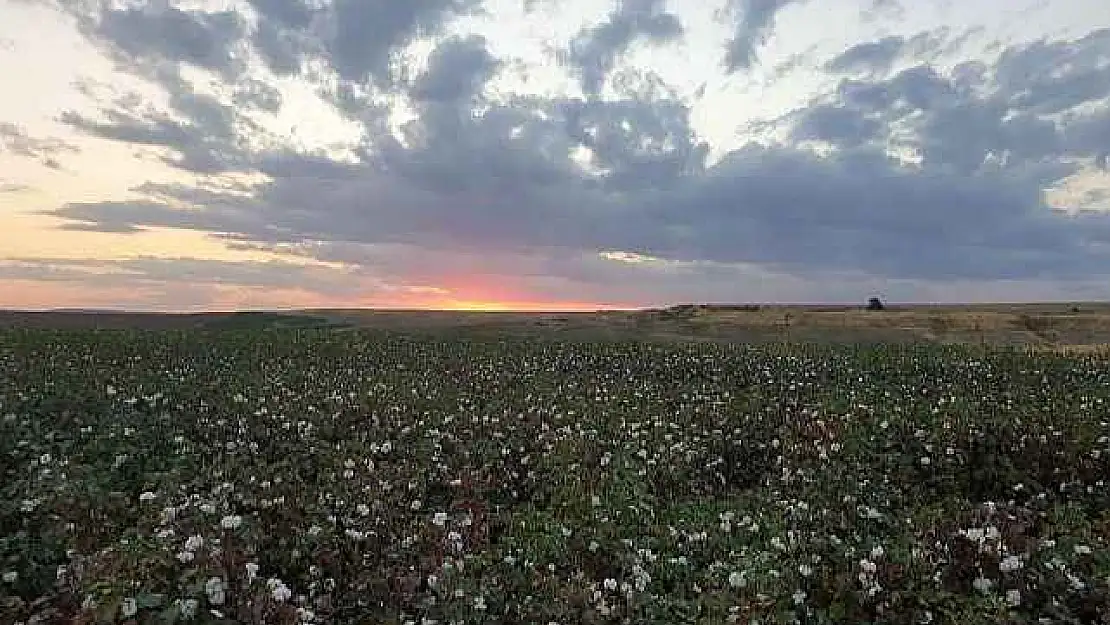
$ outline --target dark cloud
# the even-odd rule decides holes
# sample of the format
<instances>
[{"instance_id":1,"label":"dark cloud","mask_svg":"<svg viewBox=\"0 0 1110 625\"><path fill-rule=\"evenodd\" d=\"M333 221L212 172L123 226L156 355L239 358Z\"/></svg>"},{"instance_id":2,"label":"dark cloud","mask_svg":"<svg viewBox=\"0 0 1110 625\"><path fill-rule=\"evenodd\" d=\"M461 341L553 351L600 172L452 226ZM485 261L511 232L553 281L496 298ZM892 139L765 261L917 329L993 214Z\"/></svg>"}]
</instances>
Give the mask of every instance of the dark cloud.
<instances>
[{"instance_id":1,"label":"dark cloud","mask_svg":"<svg viewBox=\"0 0 1110 625\"><path fill-rule=\"evenodd\" d=\"M53 213L80 227L122 232L158 226L199 230L241 246L283 246L317 258L344 249L435 249L449 255L498 255L517 260L544 249L536 268L581 287L616 265L581 261L601 250L620 250L671 259L679 269L732 277L744 265L781 273L836 272L905 280L1058 280L1086 278L1107 264L1110 217L1096 214L1065 215L1045 205L1043 189L1078 171L1083 159L1103 167L1110 138L1110 113L1096 105L1110 93L1104 53L1108 36L1098 33L1071 42L1043 42L1007 49L998 64L964 63L949 71L913 58L943 52L946 34L930 33L843 55L834 71L875 70L840 80L835 89L787 116L779 124L786 143L748 144L709 164L708 147L692 129L690 105L653 73L616 69L614 58L646 32L633 18L625 31L592 31L600 66L614 94L601 97L531 96L480 97L501 64L478 37L450 37L438 43L427 70L403 83L417 116L392 135L374 89L357 83L363 77L397 77L385 66L403 41L475 6L470 3L425 0L408 4L363 3L299 13L295 2L255 2L255 8L280 32L318 38L341 80L331 97L363 125L358 163L253 144L244 139L262 135L235 107L187 89L172 72L157 75L169 93L171 111L151 111L136 102L112 102L97 120L70 112L64 121L102 137L171 148L176 166L197 172L258 171L270 176L250 194L212 188L144 184L142 202L71 203ZM729 68L750 67L777 14L790 0L733 0L738 26ZM356 16L392 15L361 33L393 33L373 41L354 41ZM625 3L602 26L614 23L622 12L651 16L661 3ZM351 17L350 32L324 33L341 14ZM897 59L910 65L888 76ZM250 98L246 82L239 97Z\"/></svg>"},{"instance_id":2,"label":"dark cloud","mask_svg":"<svg viewBox=\"0 0 1110 625\"><path fill-rule=\"evenodd\" d=\"M102 105L99 119L73 111L65 111L58 117L59 121L87 133L107 139L142 145L168 148L172 154L164 159L168 164L191 172L212 174L247 168L251 158L247 145L249 136L256 142L264 142L267 133L242 112L280 106L280 94L267 85L249 79L240 82L230 103L225 103L215 96L198 92L181 75L178 67L163 65L149 69L149 75L167 91L169 111L158 110L146 105L141 97L129 94Z\"/></svg>"},{"instance_id":3,"label":"dark cloud","mask_svg":"<svg viewBox=\"0 0 1110 625\"><path fill-rule=\"evenodd\" d=\"M1096 157L1110 139L1110 115L1103 107L1080 113L1078 106L1103 102L1110 94L1110 31L1099 31L1070 42L1038 42L1006 49L992 68L979 63L963 63L945 76L929 65L912 66L886 79L870 81L843 79L832 99L799 112L797 130L802 138L813 138L849 148L867 143L879 145L895 134L912 136L912 147L928 169L952 168L967 175L1000 167L1012 171L1022 170L1030 179L1046 186L1076 170L1067 157ZM1070 112L1063 120L1047 116Z\"/></svg>"},{"instance_id":4,"label":"dark cloud","mask_svg":"<svg viewBox=\"0 0 1110 625\"><path fill-rule=\"evenodd\" d=\"M876 41L860 43L849 48L827 63L825 67L826 71L837 73L850 73L862 70L869 72L884 72L889 70L902 51L905 40L902 36L888 36Z\"/></svg>"},{"instance_id":5,"label":"dark cloud","mask_svg":"<svg viewBox=\"0 0 1110 625\"><path fill-rule=\"evenodd\" d=\"M792 130L792 135L795 141L820 141L850 148L855 148L875 137L881 130L881 122L859 111L832 105L822 104L806 109Z\"/></svg>"},{"instance_id":6,"label":"dark cloud","mask_svg":"<svg viewBox=\"0 0 1110 625\"><path fill-rule=\"evenodd\" d=\"M691 126L689 106L663 87L657 77L623 71L620 78L629 82L621 100L585 101L569 100L559 103L566 116L569 135L574 142L592 150L594 166L606 172L606 183L609 188L644 187L652 188L668 185L682 176L700 172L704 165L709 147L695 135Z\"/></svg>"},{"instance_id":7,"label":"dark cloud","mask_svg":"<svg viewBox=\"0 0 1110 625\"><path fill-rule=\"evenodd\" d=\"M665 11L667 0L621 0L618 6L602 23L583 29L571 42L569 48L562 55L563 61L578 74L584 92L592 95L597 94L621 57L640 41L652 44L661 44L677 41L683 36L684 28L677 15Z\"/></svg>"},{"instance_id":8,"label":"dark cloud","mask_svg":"<svg viewBox=\"0 0 1110 625\"><path fill-rule=\"evenodd\" d=\"M919 175L874 154L859 152L826 159L796 149L749 146L696 177L683 178L664 190L648 191L625 190L618 196L567 175L545 185L516 182L521 188L498 186L494 176L445 188L441 170L423 169L424 180L368 172L346 181L322 178L283 179L269 182L256 200L226 197L197 214L173 209L171 205L75 204L63 208L58 215L115 229L140 225L182 227L231 234L243 240L281 242L340 241L421 246L455 251L551 248L567 250L620 249L692 262L755 263L793 273L817 266L905 278L1016 278L1030 275L1077 276L1110 259L1083 250L1089 240L1110 240L1110 222L1093 217L1078 225L1043 209L1039 187L1008 176ZM477 168L491 164L479 156Z\"/></svg>"},{"instance_id":9,"label":"dark cloud","mask_svg":"<svg viewBox=\"0 0 1110 625\"><path fill-rule=\"evenodd\" d=\"M82 30L93 40L106 46L121 65L156 82L167 74L163 64L185 63L216 72L228 80L239 80L247 68L248 52L252 47L272 71L281 76L312 73L308 78L327 84L333 72L342 83L362 84L368 81L390 89L406 78L404 68L395 63L402 50L417 38L435 36L452 18L481 10L482 0L337 0L323 4L292 0L248 0L255 19L249 20L236 10L214 12L180 9L152 4L119 9L71 0L63 0L63 5L78 15ZM269 96L260 102L266 106L274 102Z\"/></svg>"},{"instance_id":10,"label":"dark cloud","mask_svg":"<svg viewBox=\"0 0 1110 625\"><path fill-rule=\"evenodd\" d=\"M730 73L751 68L757 61L758 50L770 36L778 13L787 6L801 0L728 0L727 11L734 18L735 24L733 34L726 47L725 56L725 68Z\"/></svg>"},{"instance_id":11,"label":"dark cloud","mask_svg":"<svg viewBox=\"0 0 1110 625\"><path fill-rule=\"evenodd\" d=\"M252 41L256 50L272 71L276 74L282 76L299 74L308 55L307 50L308 46L306 38L294 30L284 28L278 23L262 19L252 35Z\"/></svg>"},{"instance_id":12,"label":"dark cloud","mask_svg":"<svg viewBox=\"0 0 1110 625\"><path fill-rule=\"evenodd\" d=\"M370 79L385 84L393 84L399 77L394 66L397 54L416 38L436 35L450 19L481 9L481 0L408 0L401 2L390 0L337 0L325 5L310 5L300 0L249 0L259 19L251 40L272 71L283 75L300 73L309 60L321 60L343 80L361 84Z\"/></svg>"},{"instance_id":13,"label":"dark cloud","mask_svg":"<svg viewBox=\"0 0 1110 625\"><path fill-rule=\"evenodd\" d=\"M98 37L111 43L124 58L131 60L166 60L185 63L212 70L229 77L239 74L243 68L242 61L236 53L235 48L245 33L245 22L237 11L208 12L178 9L168 6L156 8L148 5L121 9L104 8L95 27Z\"/></svg>"},{"instance_id":14,"label":"dark cloud","mask_svg":"<svg viewBox=\"0 0 1110 625\"><path fill-rule=\"evenodd\" d=\"M954 37L950 37L950 29L942 28L935 31L923 31L909 38L899 35L892 35L875 40L858 43L848 48L826 63L824 67L825 71L837 74L887 74L899 60L911 61L932 60L940 56L957 52L969 39L979 32L980 28L971 28Z\"/></svg>"},{"instance_id":15,"label":"dark cloud","mask_svg":"<svg viewBox=\"0 0 1110 625\"><path fill-rule=\"evenodd\" d=\"M1086 233L1044 210L1038 185L1003 174L976 176L937 172L927 175L900 166L879 153L863 150L845 150L827 158L794 149L750 146L730 155L698 181L656 199L656 238L642 249L670 258L757 262L796 270L814 266L860 270L891 277L1002 278L1040 271L1060 275L1087 271L1095 259L1073 254L1085 237L1110 235L1110 220L1092 219L1086 225L1092 229ZM659 236L677 229L691 233L685 237ZM684 208L681 212L667 209L676 205Z\"/></svg>"},{"instance_id":16,"label":"dark cloud","mask_svg":"<svg viewBox=\"0 0 1110 625\"><path fill-rule=\"evenodd\" d=\"M1093 32L1075 42L1051 42L1039 41L1027 46L1008 48L1002 55L995 69L995 80L998 90L1009 97L1008 106L1040 115L1049 115L1063 112L1087 102L1095 102L1110 95L1110 28Z\"/></svg>"},{"instance_id":17,"label":"dark cloud","mask_svg":"<svg viewBox=\"0 0 1110 625\"><path fill-rule=\"evenodd\" d=\"M382 79L390 76L390 63L396 51L416 37L434 34L452 17L471 12L480 6L479 0L408 0L402 3L391 0L334 0L329 17L329 36L325 42L332 66L343 80L362 81L372 76Z\"/></svg>"},{"instance_id":18,"label":"dark cloud","mask_svg":"<svg viewBox=\"0 0 1110 625\"><path fill-rule=\"evenodd\" d=\"M180 123L161 116L149 115L142 117L135 113L116 109L104 111L107 121L98 121L74 111L63 112L58 120L72 126L79 130L107 139L143 145L166 146L184 146L194 143L193 138L186 127Z\"/></svg>"},{"instance_id":19,"label":"dark cloud","mask_svg":"<svg viewBox=\"0 0 1110 625\"><path fill-rule=\"evenodd\" d=\"M8 122L0 122L0 152L6 151L19 156L39 160L46 166L56 169L61 166L56 157L68 153L79 153L79 148L65 141L54 138L38 138L29 136L21 126Z\"/></svg>"},{"instance_id":20,"label":"dark cloud","mask_svg":"<svg viewBox=\"0 0 1110 625\"><path fill-rule=\"evenodd\" d=\"M452 37L440 43L430 56L428 69L417 78L411 92L415 99L422 102L452 102L472 98L498 71L499 62L488 50L485 38L477 35L466 37Z\"/></svg>"}]
</instances>

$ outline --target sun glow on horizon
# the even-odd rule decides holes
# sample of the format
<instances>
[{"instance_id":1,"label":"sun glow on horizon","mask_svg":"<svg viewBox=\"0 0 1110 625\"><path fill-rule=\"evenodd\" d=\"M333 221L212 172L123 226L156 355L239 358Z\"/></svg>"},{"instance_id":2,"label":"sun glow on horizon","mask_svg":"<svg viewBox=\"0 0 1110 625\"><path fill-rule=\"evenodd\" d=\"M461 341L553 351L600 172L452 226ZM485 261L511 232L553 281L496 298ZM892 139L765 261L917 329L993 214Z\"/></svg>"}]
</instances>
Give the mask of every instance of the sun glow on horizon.
<instances>
[{"instance_id":1,"label":"sun glow on horizon","mask_svg":"<svg viewBox=\"0 0 1110 625\"><path fill-rule=\"evenodd\" d=\"M633 308L629 306L619 306L607 304L576 302L554 302L507 301L451 299L434 302L418 309L433 311L437 310L459 312L507 312L532 313L549 312L553 313L570 312L592 312L602 310L620 310Z\"/></svg>"}]
</instances>

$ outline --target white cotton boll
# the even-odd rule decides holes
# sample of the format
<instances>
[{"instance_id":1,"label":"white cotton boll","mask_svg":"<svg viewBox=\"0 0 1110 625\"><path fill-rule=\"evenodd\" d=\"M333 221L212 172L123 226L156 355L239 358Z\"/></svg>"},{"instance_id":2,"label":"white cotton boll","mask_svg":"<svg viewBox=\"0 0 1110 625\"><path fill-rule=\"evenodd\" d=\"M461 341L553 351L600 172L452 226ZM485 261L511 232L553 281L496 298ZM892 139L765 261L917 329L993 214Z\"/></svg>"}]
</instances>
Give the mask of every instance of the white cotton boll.
<instances>
[{"instance_id":1,"label":"white cotton boll","mask_svg":"<svg viewBox=\"0 0 1110 625\"><path fill-rule=\"evenodd\" d=\"M211 577L206 583L205 590L209 603L213 605L222 605L225 600L225 586L223 580L218 577Z\"/></svg>"},{"instance_id":2,"label":"white cotton boll","mask_svg":"<svg viewBox=\"0 0 1110 625\"><path fill-rule=\"evenodd\" d=\"M1024 565L1020 557L1015 555L1010 555L1003 559L999 564L999 570L1003 573L1007 573L1019 570Z\"/></svg>"},{"instance_id":3,"label":"white cotton boll","mask_svg":"<svg viewBox=\"0 0 1110 625\"><path fill-rule=\"evenodd\" d=\"M195 599L187 599L183 600L178 600L179 612L180 615L183 620L192 620L196 615L199 605L199 601Z\"/></svg>"},{"instance_id":4,"label":"white cotton boll","mask_svg":"<svg viewBox=\"0 0 1110 625\"><path fill-rule=\"evenodd\" d=\"M128 597L123 600L120 607L121 613L124 618L130 618L137 614L138 609L136 599Z\"/></svg>"},{"instance_id":5,"label":"white cotton boll","mask_svg":"<svg viewBox=\"0 0 1110 625\"><path fill-rule=\"evenodd\" d=\"M271 593L273 600L279 603L283 603L289 599L292 595L292 591L279 579L275 578L270 578L267 583L267 586Z\"/></svg>"},{"instance_id":6,"label":"white cotton boll","mask_svg":"<svg viewBox=\"0 0 1110 625\"><path fill-rule=\"evenodd\" d=\"M1021 603L1021 594L1019 590L1015 589L1011 589L1006 592L1006 601L1008 606L1013 607L1018 607Z\"/></svg>"},{"instance_id":7,"label":"white cotton boll","mask_svg":"<svg viewBox=\"0 0 1110 625\"><path fill-rule=\"evenodd\" d=\"M973 580L973 587L981 593L986 594L990 592L993 586L993 582L989 579L980 577Z\"/></svg>"}]
</instances>

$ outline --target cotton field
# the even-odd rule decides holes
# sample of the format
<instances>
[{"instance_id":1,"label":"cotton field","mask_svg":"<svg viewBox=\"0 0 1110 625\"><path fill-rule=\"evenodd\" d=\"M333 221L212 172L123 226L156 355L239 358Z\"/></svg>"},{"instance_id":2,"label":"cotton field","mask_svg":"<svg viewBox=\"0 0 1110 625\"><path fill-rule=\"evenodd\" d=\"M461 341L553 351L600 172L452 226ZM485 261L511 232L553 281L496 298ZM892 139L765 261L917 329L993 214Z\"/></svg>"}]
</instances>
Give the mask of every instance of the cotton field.
<instances>
[{"instance_id":1,"label":"cotton field","mask_svg":"<svg viewBox=\"0 0 1110 625\"><path fill-rule=\"evenodd\" d=\"M1109 623L1110 614L1110 362L1097 356L1063 356L953 347L840 347L436 340L356 331L294 330L163 332L7 330L0 340L0 623L503 624L839 623Z\"/></svg>"}]
</instances>

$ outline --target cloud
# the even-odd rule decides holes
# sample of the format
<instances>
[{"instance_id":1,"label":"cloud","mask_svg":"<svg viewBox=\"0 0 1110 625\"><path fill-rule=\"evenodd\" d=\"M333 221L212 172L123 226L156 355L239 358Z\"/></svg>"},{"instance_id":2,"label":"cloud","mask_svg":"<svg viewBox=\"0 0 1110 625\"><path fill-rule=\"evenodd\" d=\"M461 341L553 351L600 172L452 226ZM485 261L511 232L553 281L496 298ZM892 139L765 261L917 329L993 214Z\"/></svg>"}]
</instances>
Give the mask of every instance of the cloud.
<instances>
[{"instance_id":1,"label":"cloud","mask_svg":"<svg viewBox=\"0 0 1110 625\"><path fill-rule=\"evenodd\" d=\"M246 25L240 14L233 10L214 12L183 10L168 6L145 5L120 9L105 8L96 16L95 33L99 39L110 43L115 49L119 58L131 61L162 60L190 64L214 71L231 79L243 71L243 60L236 52L236 46L244 34Z\"/></svg>"},{"instance_id":2,"label":"cloud","mask_svg":"<svg viewBox=\"0 0 1110 625\"><path fill-rule=\"evenodd\" d=\"M265 82L254 79L247 79L236 86L232 102L238 107L261 110L271 113L275 113L279 111L283 103L283 97L279 89Z\"/></svg>"},{"instance_id":3,"label":"cloud","mask_svg":"<svg viewBox=\"0 0 1110 625\"><path fill-rule=\"evenodd\" d=\"M792 130L792 138L796 141L820 141L848 148L855 148L874 139L882 130L880 121L873 116L869 116L848 108L827 104L820 104L807 109L800 117L799 121Z\"/></svg>"},{"instance_id":4,"label":"cloud","mask_svg":"<svg viewBox=\"0 0 1110 625\"><path fill-rule=\"evenodd\" d=\"M725 67L728 73L749 69L756 63L758 50L769 38L774 27L777 14L786 7L800 0L728 0L725 11L732 16L734 21L733 34L726 46Z\"/></svg>"},{"instance_id":5,"label":"cloud","mask_svg":"<svg viewBox=\"0 0 1110 625\"><path fill-rule=\"evenodd\" d=\"M213 174L241 169L250 160L247 142L266 143L269 134L250 117L242 113L257 110L272 110L280 105L280 93L268 85L248 79L239 81L230 102L222 102L218 96L197 91L193 83L184 79L178 67L163 65L142 70L167 92L169 110L159 110L146 104L140 95L132 94L101 104L99 119L73 110L65 111L58 116L59 121L81 131L110 140L142 145L168 148L173 154L163 159L170 165L195 173Z\"/></svg>"},{"instance_id":6,"label":"cloud","mask_svg":"<svg viewBox=\"0 0 1110 625\"><path fill-rule=\"evenodd\" d=\"M861 71L876 73L889 71L896 59L901 55L906 39L901 36L889 36L875 41L857 44L846 50L827 63L825 67L826 71L837 73L849 73Z\"/></svg>"},{"instance_id":7,"label":"cloud","mask_svg":"<svg viewBox=\"0 0 1110 625\"><path fill-rule=\"evenodd\" d=\"M406 2L351 0L336 0L330 19L331 37L326 43L333 65L341 78L358 81L372 75L380 78L388 73L390 55L415 37L434 33L440 29L449 18L470 12L480 5L474 0L413 0Z\"/></svg>"},{"instance_id":8,"label":"cloud","mask_svg":"<svg viewBox=\"0 0 1110 625\"><path fill-rule=\"evenodd\" d=\"M1073 42L1061 41L1053 42L1039 41L1026 46L1008 48L1002 55L995 69L995 81L1000 92L1009 95L1011 106L1038 115L1050 115L1067 111L1087 102L1096 102L1110 96L1110 27L1091 33Z\"/></svg>"},{"instance_id":9,"label":"cloud","mask_svg":"<svg viewBox=\"0 0 1110 625\"><path fill-rule=\"evenodd\" d=\"M316 7L289 0L256 0L259 24L225 49L254 46L263 27L289 39L299 68L306 59L339 78L330 94L359 127L351 141L353 156L300 152L272 138L253 121L254 112L280 110L280 93L258 78L238 79L224 96L194 90L173 64L134 65L166 89L168 108L160 110L128 97L102 102L99 114L68 111L63 121L102 138L167 148L169 164L189 172L264 174L250 193L200 186L147 184L134 190L143 199L69 203L52 212L74 228L135 233L154 226L189 229L220 237L230 245L325 261L340 257L373 275L415 277L418 284L476 273L570 297L600 297L621 282L621 298L648 298L653 284L662 293L732 291L770 280L810 293L832 278L864 288L878 280L915 284L1088 280L1107 267L1110 217L1088 212L1070 216L1046 204L1043 190L1089 168L1105 167L1110 135L1110 50L1105 30L1072 40L1009 46L995 62L930 63L928 58L954 50L946 31L887 38L849 48L827 64L837 84L775 123L778 139L742 145L711 162L708 142L693 129L693 105L657 74L621 66L620 59L635 43L672 41L683 32L660 2L624 2L600 24L580 32L570 56L586 96L506 94L487 88L505 64L479 35L435 35L426 70L413 75L394 64L396 53L418 34L438 32L454 16L478 10L476 3L439 0ZM730 4L736 23L728 70L750 68L787 0L735 0ZM394 124L389 115L397 102L407 103L406 119ZM370 23L366 42L354 38L356 25ZM127 53L139 59L153 55L142 46ZM180 51L159 58L186 58Z\"/></svg>"},{"instance_id":10,"label":"cloud","mask_svg":"<svg viewBox=\"0 0 1110 625\"><path fill-rule=\"evenodd\" d=\"M652 44L662 44L678 41L684 34L683 24L677 15L665 11L666 0L621 0L618 6L602 23L583 29L570 43L569 47L562 55L563 62L569 65L579 77L584 92L590 95L598 94L607 78L623 55L631 49L633 45L641 41Z\"/></svg>"},{"instance_id":11,"label":"cloud","mask_svg":"<svg viewBox=\"0 0 1110 625\"><path fill-rule=\"evenodd\" d=\"M251 0L251 4L259 19L259 26L251 38L273 71L282 74L298 73L307 58L324 58L340 79L360 83L369 79L390 84L397 78L391 68L397 54L415 38L434 35L453 18L480 10L480 0L415 0L396 2L385 0L338 0L326 5L310 5L299 0Z\"/></svg>"},{"instance_id":12,"label":"cloud","mask_svg":"<svg viewBox=\"0 0 1110 625\"><path fill-rule=\"evenodd\" d=\"M0 122L0 152L6 151L18 156L40 160L44 165L56 169L61 167L55 157L65 154L72 154L81 151L75 145L59 139L51 138L37 138L29 136L21 126L8 122Z\"/></svg>"},{"instance_id":13,"label":"cloud","mask_svg":"<svg viewBox=\"0 0 1110 625\"><path fill-rule=\"evenodd\" d=\"M866 81L843 79L832 99L800 112L797 129L810 131L799 138L815 138L846 147L883 143L896 134L910 137L907 147L917 152L926 168L953 168L968 175L998 166L1011 171L1023 168L1032 181L1045 186L1070 174L1076 157L1097 158L1110 138L1110 115L1106 107L1110 92L1110 31L1104 29L1070 42L1040 42L1007 48L992 68L975 62L958 65L946 76L930 65L912 66L886 79ZM1049 117L1069 112L1064 120Z\"/></svg>"},{"instance_id":14,"label":"cloud","mask_svg":"<svg viewBox=\"0 0 1110 625\"><path fill-rule=\"evenodd\" d=\"M899 19L903 17L906 11L904 6L900 0L870 0L865 7L861 11L861 15L865 21L872 21L886 17L893 19Z\"/></svg>"},{"instance_id":15,"label":"cloud","mask_svg":"<svg viewBox=\"0 0 1110 625\"><path fill-rule=\"evenodd\" d=\"M886 36L876 40L861 42L851 46L827 62L824 67L827 72L847 75L854 74L879 75L888 73L899 60L911 61L931 61L946 54L957 52L968 40L979 32L980 28L970 28L955 37L951 37L949 28L941 28L934 31L924 31L910 37L899 35Z\"/></svg>"},{"instance_id":16,"label":"cloud","mask_svg":"<svg viewBox=\"0 0 1110 625\"><path fill-rule=\"evenodd\" d=\"M154 3L124 8L68 0L62 4L78 16L83 33L110 52L120 65L156 83L169 80L168 90L177 91L181 64L215 72L227 82L242 81L249 70L252 51L278 76L300 75L310 70L316 74L304 77L321 84L338 82L341 90L370 82L384 89L393 89L407 77L397 61L407 46L417 39L435 36L454 18L480 11L482 0L414 0L403 2L380 0L338 0L324 4L292 0L248 0L252 14L250 18L236 10L210 11L167 7ZM239 100L272 112L278 104L272 86L254 76L239 93Z\"/></svg>"},{"instance_id":17,"label":"cloud","mask_svg":"<svg viewBox=\"0 0 1110 625\"><path fill-rule=\"evenodd\" d=\"M11 258L0 260L0 275L7 279L27 279L94 284L106 287L133 285L145 286L170 284L187 285L219 285L229 287L276 289L308 289L326 296L356 296L365 294L369 285L383 291L409 289L406 285L391 284L358 268L337 268L275 260L265 261L237 261L174 257L139 257L124 260Z\"/></svg>"},{"instance_id":18,"label":"cloud","mask_svg":"<svg viewBox=\"0 0 1110 625\"><path fill-rule=\"evenodd\" d=\"M466 37L452 37L440 43L431 54L428 69L417 78L411 92L412 96L419 102L451 102L471 98L496 74L500 63L488 50L485 38L477 35L473 35Z\"/></svg>"},{"instance_id":19,"label":"cloud","mask_svg":"<svg viewBox=\"0 0 1110 625\"><path fill-rule=\"evenodd\" d=\"M253 9L266 20L286 28L295 29L306 29L311 25L320 10L309 6L304 0L247 0Z\"/></svg>"}]
</instances>

